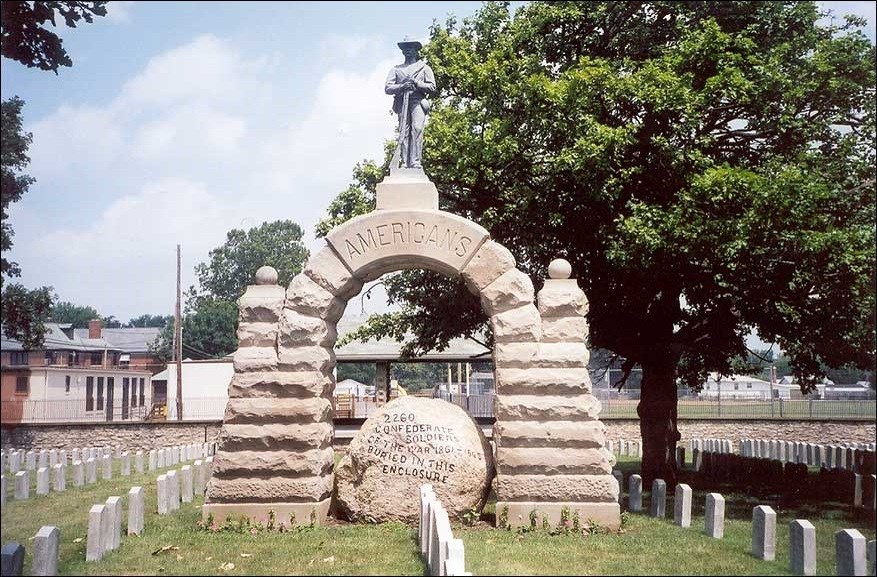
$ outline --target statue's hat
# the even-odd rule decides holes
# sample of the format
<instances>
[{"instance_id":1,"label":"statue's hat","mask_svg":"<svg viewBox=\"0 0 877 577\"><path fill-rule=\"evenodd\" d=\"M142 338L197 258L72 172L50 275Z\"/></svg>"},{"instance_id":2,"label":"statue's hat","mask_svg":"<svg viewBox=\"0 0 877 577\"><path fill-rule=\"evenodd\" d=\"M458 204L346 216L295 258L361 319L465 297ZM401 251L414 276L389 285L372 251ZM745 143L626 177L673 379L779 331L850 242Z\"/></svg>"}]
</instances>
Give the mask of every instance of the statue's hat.
<instances>
[{"instance_id":1,"label":"statue's hat","mask_svg":"<svg viewBox=\"0 0 877 577\"><path fill-rule=\"evenodd\" d=\"M406 46L416 46L417 50L422 48L422 43L416 39L410 36L406 35L403 40L397 43L397 45L400 49Z\"/></svg>"}]
</instances>

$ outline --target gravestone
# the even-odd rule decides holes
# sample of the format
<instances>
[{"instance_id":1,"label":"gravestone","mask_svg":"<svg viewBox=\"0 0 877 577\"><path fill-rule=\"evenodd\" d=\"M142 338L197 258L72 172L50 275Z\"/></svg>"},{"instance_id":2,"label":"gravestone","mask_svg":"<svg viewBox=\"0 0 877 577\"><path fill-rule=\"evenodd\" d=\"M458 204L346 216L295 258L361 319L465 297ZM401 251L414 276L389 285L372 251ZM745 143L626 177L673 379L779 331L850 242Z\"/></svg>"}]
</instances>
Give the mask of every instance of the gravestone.
<instances>
[{"instance_id":1,"label":"gravestone","mask_svg":"<svg viewBox=\"0 0 877 577\"><path fill-rule=\"evenodd\" d=\"M753 556L766 561L772 561L775 559L776 537L776 513L770 506L756 506L753 510L752 533L752 552Z\"/></svg>"},{"instance_id":2,"label":"gravestone","mask_svg":"<svg viewBox=\"0 0 877 577\"><path fill-rule=\"evenodd\" d=\"M674 523L681 527L690 527L691 523L692 489L688 484L677 484L674 496Z\"/></svg>"},{"instance_id":3,"label":"gravestone","mask_svg":"<svg viewBox=\"0 0 877 577\"><path fill-rule=\"evenodd\" d=\"M103 534L106 524L106 520L109 516L105 505L98 504L92 506L89 512L88 521L86 555L87 562L100 560L103 557L105 540Z\"/></svg>"},{"instance_id":4,"label":"gravestone","mask_svg":"<svg viewBox=\"0 0 877 577\"><path fill-rule=\"evenodd\" d=\"M815 527L808 520L795 520L790 524L789 535L790 561L790 569L793 574L809 576L816 574L816 534Z\"/></svg>"},{"instance_id":5,"label":"gravestone","mask_svg":"<svg viewBox=\"0 0 877 577\"><path fill-rule=\"evenodd\" d=\"M113 551L120 546L121 540L122 506L121 497L117 496L112 496L107 499L105 504L111 518L110 534L108 542L108 548Z\"/></svg>"},{"instance_id":6,"label":"gravestone","mask_svg":"<svg viewBox=\"0 0 877 577\"><path fill-rule=\"evenodd\" d=\"M127 535L139 535L142 533L144 524L144 491L142 487L133 487L129 490L128 497L128 507L127 530Z\"/></svg>"},{"instance_id":7,"label":"gravestone","mask_svg":"<svg viewBox=\"0 0 877 577\"><path fill-rule=\"evenodd\" d=\"M436 494L450 515L460 518L467 510L483 508L494 473L493 461L489 445L477 424L462 408L442 400L407 396L394 400L369 417L351 442L348 451L337 466L337 497L340 510L352 520L413 522L419 515L419 487L425 483L431 483ZM522 466L514 462L507 462L508 467Z\"/></svg>"},{"instance_id":8,"label":"gravestone","mask_svg":"<svg viewBox=\"0 0 877 577\"><path fill-rule=\"evenodd\" d=\"M642 510L642 479L640 475L634 474L628 478L629 487L628 494L628 510L636 512Z\"/></svg>"},{"instance_id":9,"label":"gravestone","mask_svg":"<svg viewBox=\"0 0 877 577\"><path fill-rule=\"evenodd\" d=\"M43 526L37 533L34 538L34 552L31 570L31 575L46 576L56 576L58 571L60 528L53 526Z\"/></svg>"},{"instance_id":10,"label":"gravestone","mask_svg":"<svg viewBox=\"0 0 877 577\"><path fill-rule=\"evenodd\" d=\"M29 478L29 470L20 471L15 475L14 498L17 500L24 500L29 498L30 483Z\"/></svg>"},{"instance_id":11,"label":"gravestone","mask_svg":"<svg viewBox=\"0 0 877 577\"><path fill-rule=\"evenodd\" d=\"M660 479L655 479L652 484L652 487L650 499L650 516L654 517L663 518L665 517L666 505L666 484L664 480Z\"/></svg>"},{"instance_id":12,"label":"gravestone","mask_svg":"<svg viewBox=\"0 0 877 577\"><path fill-rule=\"evenodd\" d=\"M705 532L708 536L719 539L723 538L724 530L724 511L725 501L723 495L716 493L711 493L706 496L705 513Z\"/></svg>"},{"instance_id":13,"label":"gravestone","mask_svg":"<svg viewBox=\"0 0 877 577\"><path fill-rule=\"evenodd\" d=\"M10 542L3 545L0 551L0 572L2 575L19 576L23 575L23 570L25 554L25 549L23 545L15 542Z\"/></svg>"},{"instance_id":14,"label":"gravestone","mask_svg":"<svg viewBox=\"0 0 877 577\"><path fill-rule=\"evenodd\" d=\"M53 490L57 492L61 492L65 491L66 487L66 476L65 471L66 467L59 463L53 466Z\"/></svg>"},{"instance_id":15,"label":"gravestone","mask_svg":"<svg viewBox=\"0 0 877 577\"><path fill-rule=\"evenodd\" d=\"M837 532L835 535L836 545L836 563L837 575L848 575L853 576L866 574L866 539L857 529L846 529Z\"/></svg>"}]
</instances>

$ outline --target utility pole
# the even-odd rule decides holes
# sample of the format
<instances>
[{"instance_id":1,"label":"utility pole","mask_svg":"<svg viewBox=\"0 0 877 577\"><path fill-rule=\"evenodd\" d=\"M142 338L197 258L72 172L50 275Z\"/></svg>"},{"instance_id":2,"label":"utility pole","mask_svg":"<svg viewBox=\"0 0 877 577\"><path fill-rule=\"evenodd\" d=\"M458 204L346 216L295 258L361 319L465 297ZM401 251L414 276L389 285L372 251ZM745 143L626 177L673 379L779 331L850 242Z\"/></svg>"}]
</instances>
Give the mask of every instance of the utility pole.
<instances>
[{"instance_id":1,"label":"utility pole","mask_svg":"<svg viewBox=\"0 0 877 577\"><path fill-rule=\"evenodd\" d=\"M182 368L181 361L182 351L181 318L181 257L180 246L178 243L177 248L177 276L175 316L175 349L174 354L176 361L176 375L177 379L176 398L177 416L178 420L182 421L183 415L182 387Z\"/></svg>"}]
</instances>

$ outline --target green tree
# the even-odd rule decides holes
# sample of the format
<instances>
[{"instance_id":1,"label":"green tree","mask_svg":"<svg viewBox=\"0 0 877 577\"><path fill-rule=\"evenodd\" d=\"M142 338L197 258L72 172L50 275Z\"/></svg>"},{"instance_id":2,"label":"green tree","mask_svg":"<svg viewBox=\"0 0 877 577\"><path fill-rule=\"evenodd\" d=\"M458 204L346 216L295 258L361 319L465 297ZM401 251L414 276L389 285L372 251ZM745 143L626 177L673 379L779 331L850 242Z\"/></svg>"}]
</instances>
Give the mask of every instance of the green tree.
<instances>
[{"instance_id":1,"label":"green tree","mask_svg":"<svg viewBox=\"0 0 877 577\"><path fill-rule=\"evenodd\" d=\"M59 66L72 66L72 61L63 46L62 40L55 34L44 27L51 21L52 26L57 26L57 17L61 16L68 27L75 27L80 20L92 23L94 16L106 16L105 1L84 2L76 1L7 1L0 2L0 52L3 56L17 61L28 67L35 67L57 73Z\"/></svg>"},{"instance_id":2,"label":"green tree","mask_svg":"<svg viewBox=\"0 0 877 577\"><path fill-rule=\"evenodd\" d=\"M210 251L209 260L196 266L195 270L199 285L198 289L190 288L188 306L203 296L233 302L243 294L247 285L253 284L255 272L263 265L271 266L278 271L278 284L287 285L300 270L310 254L302 242L303 231L298 225L288 219L264 223L248 230L234 229L228 232L226 242L221 246Z\"/></svg>"},{"instance_id":3,"label":"green tree","mask_svg":"<svg viewBox=\"0 0 877 577\"><path fill-rule=\"evenodd\" d=\"M48 316L49 320L56 323L68 323L72 324L74 328L88 328L90 320L102 318L99 312L93 307L77 305L67 301L62 301L54 304Z\"/></svg>"},{"instance_id":4,"label":"green tree","mask_svg":"<svg viewBox=\"0 0 877 577\"><path fill-rule=\"evenodd\" d=\"M286 285L301 271L310 253L302 242L302 229L295 223L288 220L266 222L247 231L235 229L228 232L226 243L210 252L208 261L194 267L200 286L190 288L187 294L182 328L183 357L214 358L229 354L237 350L237 300L254 280L255 272L262 266L271 266L278 271L278 284ZM172 359L173 324L172 320L159 335L151 348L164 361Z\"/></svg>"},{"instance_id":5,"label":"green tree","mask_svg":"<svg viewBox=\"0 0 877 577\"><path fill-rule=\"evenodd\" d=\"M539 282L552 258L569 259L589 300L590 346L610 350L626 359L625 369L642 366L641 425L644 482L660 477L674 484L677 380L699 389L709 371L730 372L732 359L746 357L745 337L753 326L764 340L777 342L787 354L805 390L819 377L821 364L874 367L875 335L875 49L860 30L864 20L853 18L825 26L813 2L539 2L520 7L513 16L505 3L488 3L471 19L434 24L425 55L436 75L438 92L425 136L424 164L441 192L442 208L478 221L517 256L519 266ZM423 291L431 273L407 272L385 280L390 297L406 304L407 326L424 336L419 345L426 349L485 322L476 301L454 281Z\"/></svg>"},{"instance_id":6,"label":"green tree","mask_svg":"<svg viewBox=\"0 0 877 577\"><path fill-rule=\"evenodd\" d=\"M27 175L18 173L26 167L30 160L27 155L27 151L32 141L32 134L23 131L21 110L25 102L16 96L0 103L0 136L2 136L2 146L0 150L0 177L2 181L2 194L0 194L0 242L0 251L5 252L11 249L14 232L8 221L8 209L10 204L19 200L35 179ZM0 260L0 285L1 287L5 276L14 277L20 276L20 269L17 263L8 261L5 255Z\"/></svg>"},{"instance_id":7,"label":"green tree","mask_svg":"<svg viewBox=\"0 0 877 577\"><path fill-rule=\"evenodd\" d=\"M164 328L173 321L173 315L158 315L144 314L134 318L130 319L127 324L128 327L145 328Z\"/></svg>"},{"instance_id":8,"label":"green tree","mask_svg":"<svg viewBox=\"0 0 877 577\"><path fill-rule=\"evenodd\" d=\"M48 316L53 304L54 297L51 287L43 287L39 289L29 290L19 283L14 283L4 287L2 293L2 305L0 305L0 318L5 336L18 341L25 350L36 350L41 348L47 331L45 320Z\"/></svg>"}]
</instances>

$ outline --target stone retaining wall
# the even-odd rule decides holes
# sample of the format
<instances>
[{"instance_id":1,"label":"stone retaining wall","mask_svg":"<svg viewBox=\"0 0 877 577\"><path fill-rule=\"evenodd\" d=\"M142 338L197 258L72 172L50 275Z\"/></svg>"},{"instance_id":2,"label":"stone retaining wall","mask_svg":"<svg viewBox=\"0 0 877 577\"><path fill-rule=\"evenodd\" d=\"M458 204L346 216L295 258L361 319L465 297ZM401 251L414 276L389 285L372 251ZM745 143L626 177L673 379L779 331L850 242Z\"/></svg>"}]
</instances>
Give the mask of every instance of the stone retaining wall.
<instances>
[{"instance_id":1,"label":"stone retaining wall","mask_svg":"<svg viewBox=\"0 0 877 577\"><path fill-rule=\"evenodd\" d=\"M211 442L217 442L222 422L197 422L111 423L66 424L62 425L31 425L3 426L0 430L0 437L3 449L14 448L27 450L54 449L70 449L88 446L118 446L125 450L133 452L181 444Z\"/></svg>"},{"instance_id":2,"label":"stone retaining wall","mask_svg":"<svg viewBox=\"0 0 877 577\"><path fill-rule=\"evenodd\" d=\"M874 442L877 426L873 423L862 422L822 421L776 421L754 420L678 420L682 443L695 438L721 438L735 441L747 438L789 440L811 443L824 444L848 442ZM640 438L639 422L635 420L623 420L607 419L603 421L607 428L607 439L615 441L620 440L636 440Z\"/></svg>"}]
</instances>

